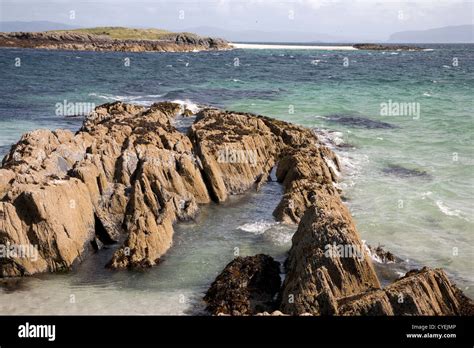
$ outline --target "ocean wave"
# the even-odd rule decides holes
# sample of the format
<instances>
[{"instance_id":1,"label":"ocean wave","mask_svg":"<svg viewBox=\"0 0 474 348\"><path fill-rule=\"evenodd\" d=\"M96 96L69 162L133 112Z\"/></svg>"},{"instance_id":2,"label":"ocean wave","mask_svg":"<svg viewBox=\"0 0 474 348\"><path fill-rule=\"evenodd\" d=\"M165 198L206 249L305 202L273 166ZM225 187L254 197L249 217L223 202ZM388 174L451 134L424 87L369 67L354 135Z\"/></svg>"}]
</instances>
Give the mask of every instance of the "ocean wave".
<instances>
[{"instance_id":1,"label":"ocean wave","mask_svg":"<svg viewBox=\"0 0 474 348\"><path fill-rule=\"evenodd\" d=\"M140 96L142 95L136 96L126 96L107 94L89 93L88 95L92 97L95 97L107 100L114 101L130 102L139 101L140 99L155 98L159 98L163 96L163 94L151 94Z\"/></svg>"},{"instance_id":2,"label":"ocean wave","mask_svg":"<svg viewBox=\"0 0 474 348\"><path fill-rule=\"evenodd\" d=\"M449 216L457 217L469 222L470 220L464 216L464 213L457 209L452 209L445 205L445 204L442 200L438 200L434 203L436 203L436 205L441 212L446 215Z\"/></svg>"},{"instance_id":3,"label":"ocean wave","mask_svg":"<svg viewBox=\"0 0 474 348\"><path fill-rule=\"evenodd\" d=\"M198 113L202 108L203 107L196 103L195 103L188 99L183 100L177 99L170 101L172 102L180 105L184 108L185 108L189 110L194 114Z\"/></svg>"},{"instance_id":4,"label":"ocean wave","mask_svg":"<svg viewBox=\"0 0 474 348\"><path fill-rule=\"evenodd\" d=\"M342 132L322 129L317 128L313 128L313 130L316 134L321 142L336 153L339 159L343 180L334 184L338 188L344 190L355 185L355 178L361 171L363 166L369 162L368 156L356 152L350 151L353 147L349 145L344 139L346 135Z\"/></svg>"}]
</instances>

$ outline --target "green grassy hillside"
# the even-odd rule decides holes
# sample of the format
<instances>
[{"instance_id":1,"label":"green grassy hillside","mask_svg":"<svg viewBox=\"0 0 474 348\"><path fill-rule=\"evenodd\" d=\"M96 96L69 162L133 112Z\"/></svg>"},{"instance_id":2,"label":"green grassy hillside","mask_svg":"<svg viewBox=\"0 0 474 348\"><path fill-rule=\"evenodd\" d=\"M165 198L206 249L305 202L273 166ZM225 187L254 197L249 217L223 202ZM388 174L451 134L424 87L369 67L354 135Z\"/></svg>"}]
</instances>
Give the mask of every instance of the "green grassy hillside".
<instances>
[{"instance_id":1,"label":"green grassy hillside","mask_svg":"<svg viewBox=\"0 0 474 348\"><path fill-rule=\"evenodd\" d=\"M170 36L176 34L167 30L155 29L139 29L120 27L96 27L94 28L89 28L69 30L54 30L49 32L68 33L66 32L81 33L97 35L105 35L111 38L116 39L125 39L156 40L165 39Z\"/></svg>"}]
</instances>

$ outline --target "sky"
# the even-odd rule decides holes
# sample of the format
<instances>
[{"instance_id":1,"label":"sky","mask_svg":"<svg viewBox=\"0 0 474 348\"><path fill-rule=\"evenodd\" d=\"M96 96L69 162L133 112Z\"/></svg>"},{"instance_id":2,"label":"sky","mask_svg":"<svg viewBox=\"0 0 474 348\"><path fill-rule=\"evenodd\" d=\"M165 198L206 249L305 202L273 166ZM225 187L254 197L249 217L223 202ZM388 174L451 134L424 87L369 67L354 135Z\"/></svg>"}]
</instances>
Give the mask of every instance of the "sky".
<instances>
[{"instance_id":1,"label":"sky","mask_svg":"<svg viewBox=\"0 0 474 348\"><path fill-rule=\"evenodd\" d=\"M200 27L213 27L231 31L254 30L269 32L285 32L326 33L337 37L348 38L384 40L394 32L409 30L420 30L453 25L473 24L473 12L474 0L412 0L397 1L385 0L205 0L201 1L195 0L139 0L135 1L115 0L81 0L77 1L63 0L1 0L0 21L51 21L80 27L103 26L152 27L178 31Z\"/></svg>"}]
</instances>

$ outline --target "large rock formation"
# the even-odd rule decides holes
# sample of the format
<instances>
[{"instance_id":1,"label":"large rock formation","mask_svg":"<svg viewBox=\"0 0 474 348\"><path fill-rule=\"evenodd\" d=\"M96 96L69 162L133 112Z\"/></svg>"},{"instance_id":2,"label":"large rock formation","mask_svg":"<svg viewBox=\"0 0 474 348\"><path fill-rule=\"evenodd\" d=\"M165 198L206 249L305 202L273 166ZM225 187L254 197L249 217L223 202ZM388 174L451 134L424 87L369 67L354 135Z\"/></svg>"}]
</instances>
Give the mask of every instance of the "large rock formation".
<instances>
[{"instance_id":1,"label":"large rock formation","mask_svg":"<svg viewBox=\"0 0 474 348\"><path fill-rule=\"evenodd\" d=\"M335 299L359 293L374 288L379 288L380 284L373 268L372 263L359 237L349 213L338 196L331 196L323 194L315 198L316 202L314 206L308 208L292 240L293 244L286 262L287 273L282 294L282 310L288 313L297 314L309 312L315 314L335 314L336 310Z\"/></svg>"},{"instance_id":2,"label":"large rock formation","mask_svg":"<svg viewBox=\"0 0 474 348\"><path fill-rule=\"evenodd\" d=\"M193 218L198 213L199 205L212 201L222 202L230 195L242 193L251 188L258 188L265 183L272 168L280 159L295 156L302 151L313 154L315 170L311 169L294 172L282 160L278 176L288 187L282 213L278 214L281 220L296 221L309 203L310 189L315 189L305 182L312 175L318 176L317 182L331 192L335 192L331 183L334 173L329 164L336 166L335 155L318 142L316 137L310 130L283 122L249 114L229 112L216 109L204 109L198 115L187 136L179 131L172 125L177 114L189 115L189 111L177 104L168 102L157 103L148 108L116 102L99 106L85 121L79 132L39 130L25 134L4 159L0 174L0 201L2 205L0 244L26 244L38 247L44 264L33 265L30 261L13 257L2 263L1 272L6 276L19 275L70 268L75 260L81 258L90 241L96 249L103 244L123 242L107 265L112 268L145 267L155 265L172 244L173 226L175 222ZM304 182L293 191L291 183L298 180ZM82 214L69 213L69 203ZM40 194L46 193L51 200L43 203Z\"/></svg>"},{"instance_id":3,"label":"large rock formation","mask_svg":"<svg viewBox=\"0 0 474 348\"><path fill-rule=\"evenodd\" d=\"M262 254L248 257L238 257L229 263L222 272L211 285L204 298L207 303L207 310L213 314L250 315L265 311L273 311L276 307L275 298L279 291L281 282L280 275L280 265L270 257Z\"/></svg>"},{"instance_id":4,"label":"large rock formation","mask_svg":"<svg viewBox=\"0 0 474 348\"><path fill-rule=\"evenodd\" d=\"M72 31L68 32L24 32L0 33L0 47L30 48L47 49L101 51L160 52L188 52L198 50L222 50L231 49L230 45L224 40L215 38L201 37L197 35L186 33L181 33L165 35L159 40L116 39L103 35L97 35Z\"/></svg>"},{"instance_id":5,"label":"large rock formation","mask_svg":"<svg viewBox=\"0 0 474 348\"><path fill-rule=\"evenodd\" d=\"M445 273L440 269L432 269L424 268L420 270L409 271L406 275L384 289L368 291L351 297L338 299L338 314L343 315L456 315L474 315L474 305L471 300L465 297L460 290L450 283Z\"/></svg>"},{"instance_id":6,"label":"large rock formation","mask_svg":"<svg viewBox=\"0 0 474 348\"><path fill-rule=\"evenodd\" d=\"M249 115L222 114L214 110L208 110L201 114L202 119L194 125L191 134L203 163L206 178L211 193L218 201L226 199L228 193L242 192L253 184L252 178L263 176L277 162L276 176L284 188L284 195L274 212L275 217L281 221L300 224L292 240L292 246L285 264L287 273L279 297L282 313L297 315L452 315L472 313L473 304L451 283L442 270L425 270L411 273L382 290L368 251L377 253L388 259L393 259L393 255L382 250L372 248L361 241L353 220L334 185L341 167L335 154L326 147L321 145L313 134L307 130L265 118L249 119ZM214 314L255 314L244 300L249 297L234 289L241 289L248 280L247 266L239 260L228 265L212 285L205 298L209 305L208 309ZM255 144L257 164L253 169L241 164L230 169L216 160L218 150L217 143L245 150L248 143ZM249 127L249 122L256 122L257 126ZM233 286L225 286L226 281Z\"/></svg>"}]
</instances>

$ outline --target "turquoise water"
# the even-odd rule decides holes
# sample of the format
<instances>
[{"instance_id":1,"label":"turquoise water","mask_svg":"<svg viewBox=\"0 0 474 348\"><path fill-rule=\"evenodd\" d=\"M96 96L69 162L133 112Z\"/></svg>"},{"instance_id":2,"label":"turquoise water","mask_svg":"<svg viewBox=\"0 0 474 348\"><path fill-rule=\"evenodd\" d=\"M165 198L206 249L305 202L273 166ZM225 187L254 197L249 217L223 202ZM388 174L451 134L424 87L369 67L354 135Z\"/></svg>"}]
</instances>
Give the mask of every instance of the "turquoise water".
<instances>
[{"instance_id":1,"label":"turquoise water","mask_svg":"<svg viewBox=\"0 0 474 348\"><path fill-rule=\"evenodd\" d=\"M474 45L433 45L431 51L401 52L258 50L237 50L228 52L172 53L56 52L10 49L0 49L0 154L4 154L23 132L41 127L78 129L82 119L55 115L55 104L65 101L99 103L117 100L146 104L159 100L178 100L264 114L318 129L321 135L340 156L344 165L341 187L363 238L371 245L381 244L415 268L424 265L444 268L452 279L473 298L474 167L473 130ZM226 214L227 208L209 207L215 214L205 215L194 225L177 226L175 247L168 254L168 262L147 273L104 273L103 279L62 275L39 276L22 282L23 290L0 294L0 312L15 313L61 313L72 310L45 295L58 290L66 300L71 292L102 295L88 295L88 302L75 310L80 313L128 312L127 301L139 295L147 299L136 305L133 313L193 313L202 309L202 304L176 301L176 294L185 293L187 298L199 299L207 285L233 256L227 252L237 244L246 253L266 252L282 259L288 248L292 230L273 223L270 208L257 210L247 195L233 210L235 218L216 221ZM381 116L381 103L415 103L420 113L395 116ZM123 306L114 310L99 304L110 303L109 299L123 299ZM276 191L268 196L258 196L262 206L276 202ZM84 275L89 266L101 270L101 261L91 261L76 272ZM19 309L11 300L17 297L28 298L28 306ZM201 265L202 272L183 272L187 265ZM22 67L14 67L15 57L21 57ZM250 240L230 231L244 231ZM131 278L145 291L129 285ZM123 65L125 57L131 58L129 68ZM213 230L212 238L203 231ZM158 304L150 308L147 301ZM241 215L250 209L251 215ZM210 258L205 255L222 255Z\"/></svg>"}]
</instances>

